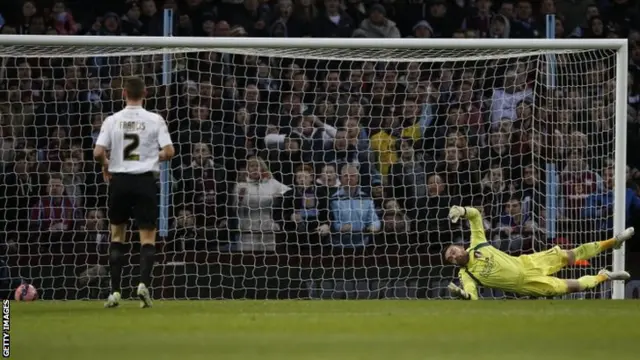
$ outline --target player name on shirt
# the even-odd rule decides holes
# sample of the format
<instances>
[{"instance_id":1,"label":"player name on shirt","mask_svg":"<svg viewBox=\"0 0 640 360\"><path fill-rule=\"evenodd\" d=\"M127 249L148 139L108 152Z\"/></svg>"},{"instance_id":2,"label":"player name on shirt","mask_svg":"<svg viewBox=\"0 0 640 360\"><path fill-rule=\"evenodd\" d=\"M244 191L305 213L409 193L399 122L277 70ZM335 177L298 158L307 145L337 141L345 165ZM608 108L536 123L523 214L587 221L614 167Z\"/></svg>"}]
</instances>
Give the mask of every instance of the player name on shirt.
<instances>
[{"instance_id":1,"label":"player name on shirt","mask_svg":"<svg viewBox=\"0 0 640 360\"><path fill-rule=\"evenodd\" d=\"M144 123L136 121L121 121L119 124L121 130L125 132L132 132L145 131L146 127Z\"/></svg>"},{"instance_id":2,"label":"player name on shirt","mask_svg":"<svg viewBox=\"0 0 640 360\"><path fill-rule=\"evenodd\" d=\"M103 124L99 135L96 144L104 147L110 150L109 169L110 173L118 173L139 174L159 171L159 153L161 148L172 144L166 123L160 115L147 111L139 106L129 106L124 109L108 117Z\"/></svg>"}]
</instances>

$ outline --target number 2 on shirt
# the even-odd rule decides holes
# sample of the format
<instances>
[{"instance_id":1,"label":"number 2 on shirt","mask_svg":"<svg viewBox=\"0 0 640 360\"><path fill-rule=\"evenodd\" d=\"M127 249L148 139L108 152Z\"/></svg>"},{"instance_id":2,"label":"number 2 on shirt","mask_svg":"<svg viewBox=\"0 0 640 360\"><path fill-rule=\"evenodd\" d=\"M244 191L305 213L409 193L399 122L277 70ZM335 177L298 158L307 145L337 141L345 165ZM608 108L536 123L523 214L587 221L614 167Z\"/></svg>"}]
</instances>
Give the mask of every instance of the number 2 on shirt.
<instances>
[{"instance_id":1,"label":"number 2 on shirt","mask_svg":"<svg viewBox=\"0 0 640 360\"><path fill-rule=\"evenodd\" d=\"M130 141L125 147L123 153L123 161L140 161L140 155L136 151L140 144L140 138L138 134L126 133L125 132L124 137L125 141Z\"/></svg>"}]
</instances>

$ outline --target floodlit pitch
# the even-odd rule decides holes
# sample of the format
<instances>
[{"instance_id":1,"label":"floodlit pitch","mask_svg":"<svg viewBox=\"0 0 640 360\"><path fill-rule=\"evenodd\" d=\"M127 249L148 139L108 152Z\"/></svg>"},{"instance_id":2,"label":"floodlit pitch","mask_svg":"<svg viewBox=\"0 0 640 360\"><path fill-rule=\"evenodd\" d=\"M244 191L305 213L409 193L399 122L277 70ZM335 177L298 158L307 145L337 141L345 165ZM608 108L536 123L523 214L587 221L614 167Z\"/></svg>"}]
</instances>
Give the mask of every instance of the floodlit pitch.
<instances>
[{"instance_id":1,"label":"floodlit pitch","mask_svg":"<svg viewBox=\"0 0 640 360\"><path fill-rule=\"evenodd\" d=\"M119 309L103 309L100 302L53 302L19 303L12 306L12 358L60 360L87 359L144 359L289 360L299 360L456 359L579 360L600 359L630 360L638 358L638 340L640 333L640 301L482 301L473 303L449 301L381 301L160 301L150 310L139 310L137 301L125 301Z\"/></svg>"}]
</instances>

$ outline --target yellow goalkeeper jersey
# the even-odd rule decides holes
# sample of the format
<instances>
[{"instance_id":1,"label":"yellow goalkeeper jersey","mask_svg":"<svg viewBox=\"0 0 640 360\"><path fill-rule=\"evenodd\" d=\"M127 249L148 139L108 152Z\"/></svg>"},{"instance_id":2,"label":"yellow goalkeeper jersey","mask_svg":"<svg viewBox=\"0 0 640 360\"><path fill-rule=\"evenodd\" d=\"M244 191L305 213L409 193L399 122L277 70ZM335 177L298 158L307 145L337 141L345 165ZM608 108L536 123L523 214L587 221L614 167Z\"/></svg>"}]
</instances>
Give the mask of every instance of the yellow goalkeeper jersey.
<instances>
[{"instance_id":1,"label":"yellow goalkeeper jersey","mask_svg":"<svg viewBox=\"0 0 640 360\"><path fill-rule=\"evenodd\" d=\"M524 268L518 258L509 255L495 248L488 243L485 236L482 218L480 212L474 208L466 207L466 218L469 220L471 229L471 244L468 250L469 256L469 261L465 266L461 268L459 274L462 285L465 291L470 295L472 299L477 299L477 285L498 289L517 292L522 285L524 277Z\"/></svg>"}]
</instances>

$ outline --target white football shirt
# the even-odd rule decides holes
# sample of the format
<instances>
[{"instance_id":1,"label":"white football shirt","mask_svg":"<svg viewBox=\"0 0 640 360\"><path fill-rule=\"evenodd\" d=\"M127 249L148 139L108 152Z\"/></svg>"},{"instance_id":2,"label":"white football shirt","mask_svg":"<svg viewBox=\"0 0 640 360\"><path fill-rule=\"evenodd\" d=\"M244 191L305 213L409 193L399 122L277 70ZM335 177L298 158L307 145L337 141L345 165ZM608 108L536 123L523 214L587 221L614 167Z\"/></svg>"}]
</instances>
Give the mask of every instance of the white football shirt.
<instances>
[{"instance_id":1,"label":"white football shirt","mask_svg":"<svg viewBox=\"0 0 640 360\"><path fill-rule=\"evenodd\" d=\"M142 174L142 173L159 171L159 149L172 144L165 120L159 115L148 111L139 106L127 106L126 108L106 118L95 144L110 150L109 163L109 172L114 173Z\"/></svg>"}]
</instances>

